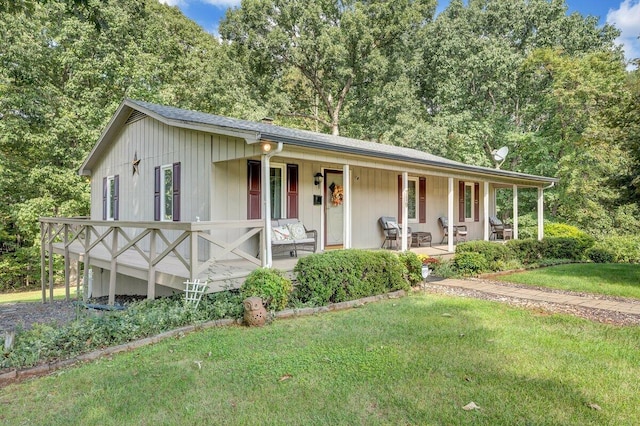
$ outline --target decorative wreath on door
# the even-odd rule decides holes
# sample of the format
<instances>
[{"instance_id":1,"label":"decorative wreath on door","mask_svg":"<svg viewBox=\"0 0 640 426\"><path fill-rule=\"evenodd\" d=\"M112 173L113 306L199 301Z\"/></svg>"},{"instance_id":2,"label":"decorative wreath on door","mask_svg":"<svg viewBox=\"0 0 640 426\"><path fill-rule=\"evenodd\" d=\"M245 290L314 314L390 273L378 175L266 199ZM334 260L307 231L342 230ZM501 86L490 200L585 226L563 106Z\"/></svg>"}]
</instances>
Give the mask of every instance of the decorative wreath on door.
<instances>
[{"instance_id":1,"label":"decorative wreath on door","mask_svg":"<svg viewBox=\"0 0 640 426\"><path fill-rule=\"evenodd\" d=\"M332 195L331 198L332 204L333 206L337 206L342 205L344 198L344 189L342 185L337 185L333 182L329 187L331 191Z\"/></svg>"}]
</instances>

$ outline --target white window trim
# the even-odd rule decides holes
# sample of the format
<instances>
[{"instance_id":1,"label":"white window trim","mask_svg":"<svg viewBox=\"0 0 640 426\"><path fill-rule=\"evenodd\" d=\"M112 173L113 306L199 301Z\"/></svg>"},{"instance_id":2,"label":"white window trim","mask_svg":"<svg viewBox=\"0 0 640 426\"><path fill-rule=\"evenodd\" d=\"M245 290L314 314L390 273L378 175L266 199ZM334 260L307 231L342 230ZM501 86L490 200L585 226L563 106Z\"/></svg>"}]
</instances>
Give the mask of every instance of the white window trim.
<instances>
[{"instance_id":1,"label":"white window trim","mask_svg":"<svg viewBox=\"0 0 640 426\"><path fill-rule=\"evenodd\" d=\"M173 221L173 204L172 207L171 217L167 218L165 216L166 193L165 176L165 171L168 170L171 172L172 180L172 193L173 191L173 164L169 164L167 165L162 165L160 168L160 204L160 221L169 222ZM173 194L170 195L173 196Z\"/></svg>"},{"instance_id":2,"label":"white window trim","mask_svg":"<svg viewBox=\"0 0 640 426\"><path fill-rule=\"evenodd\" d=\"M115 175L106 177L107 194L106 199L106 220L112 221L116 219L113 214L112 207L115 196Z\"/></svg>"},{"instance_id":3,"label":"white window trim","mask_svg":"<svg viewBox=\"0 0 640 426\"><path fill-rule=\"evenodd\" d=\"M408 182L414 182L415 186L415 192L414 194L415 198L414 202L415 208L415 217L408 216L408 222L411 223L418 223L419 221L420 214L419 191L419 178L417 177L408 177Z\"/></svg>"},{"instance_id":4,"label":"white window trim","mask_svg":"<svg viewBox=\"0 0 640 426\"><path fill-rule=\"evenodd\" d=\"M465 212L465 222L473 222L474 220L475 198L475 193L474 182L466 182L465 180L465 189L464 198L465 202L464 206ZM469 190L471 195L471 206L470 217L467 217L466 206L466 196L467 190Z\"/></svg>"},{"instance_id":5,"label":"white window trim","mask_svg":"<svg viewBox=\"0 0 640 426\"><path fill-rule=\"evenodd\" d=\"M286 218L287 213L286 196L287 177L286 174L286 165L281 163L270 163L270 169L280 169L281 173L282 182L281 183L281 192L280 196L281 202L280 210L282 213L281 218ZM273 209L271 213L273 214Z\"/></svg>"}]
</instances>

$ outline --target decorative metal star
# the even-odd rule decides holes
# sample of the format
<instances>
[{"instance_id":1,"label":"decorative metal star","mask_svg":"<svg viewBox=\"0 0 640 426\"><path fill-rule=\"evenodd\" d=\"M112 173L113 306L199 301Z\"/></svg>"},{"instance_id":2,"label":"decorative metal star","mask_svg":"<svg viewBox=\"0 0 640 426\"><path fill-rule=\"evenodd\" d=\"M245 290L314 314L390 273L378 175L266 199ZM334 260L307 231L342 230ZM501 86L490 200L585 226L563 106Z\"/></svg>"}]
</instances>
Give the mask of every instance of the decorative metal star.
<instances>
[{"instance_id":1,"label":"decorative metal star","mask_svg":"<svg viewBox=\"0 0 640 426\"><path fill-rule=\"evenodd\" d=\"M137 150L134 155L134 158L132 162L133 168L133 175L135 175L137 173L139 173L139 165L141 160L137 158Z\"/></svg>"}]
</instances>

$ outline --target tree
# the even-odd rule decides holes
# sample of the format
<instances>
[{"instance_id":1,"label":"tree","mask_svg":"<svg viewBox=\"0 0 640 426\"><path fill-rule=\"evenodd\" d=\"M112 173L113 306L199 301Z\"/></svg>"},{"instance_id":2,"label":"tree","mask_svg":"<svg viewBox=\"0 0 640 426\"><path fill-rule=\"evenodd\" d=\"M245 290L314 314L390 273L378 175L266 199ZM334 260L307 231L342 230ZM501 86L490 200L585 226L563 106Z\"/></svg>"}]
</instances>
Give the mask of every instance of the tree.
<instances>
[{"instance_id":1,"label":"tree","mask_svg":"<svg viewBox=\"0 0 640 426\"><path fill-rule=\"evenodd\" d=\"M306 2L283 0L244 0L238 9L229 10L219 29L223 38L232 44L237 54L246 59L250 70L257 78L260 93L266 98L271 97L274 88L290 85L292 98L281 100L276 106L276 112L284 116L319 123L325 126L335 135L339 134L342 114L349 95L353 88L366 86L388 67L386 54L401 46L433 15L435 4L434 0L346 1L317 0Z\"/></svg>"}]
</instances>

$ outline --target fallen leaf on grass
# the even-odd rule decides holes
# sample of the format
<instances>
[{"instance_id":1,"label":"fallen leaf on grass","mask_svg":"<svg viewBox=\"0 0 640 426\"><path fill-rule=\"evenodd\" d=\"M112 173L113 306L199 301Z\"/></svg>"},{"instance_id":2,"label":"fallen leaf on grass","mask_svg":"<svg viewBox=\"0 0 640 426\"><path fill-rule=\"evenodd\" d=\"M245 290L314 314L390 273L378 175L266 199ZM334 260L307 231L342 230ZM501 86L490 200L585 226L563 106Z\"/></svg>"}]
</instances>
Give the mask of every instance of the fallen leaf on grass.
<instances>
[{"instance_id":1,"label":"fallen leaf on grass","mask_svg":"<svg viewBox=\"0 0 640 426\"><path fill-rule=\"evenodd\" d=\"M288 374L286 374L282 376L279 380L281 382L292 378L292 375Z\"/></svg>"},{"instance_id":2,"label":"fallen leaf on grass","mask_svg":"<svg viewBox=\"0 0 640 426\"><path fill-rule=\"evenodd\" d=\"M588 407L598 411L602 410L600 409L602 408L598 405L594 403L590 403L589 402Z\"/></svg>"},{"instance_id":3,"label":"fallen leaf on grass","mask_svg":"<svg viewBox=\"0 0 640 426\"><path fill-rule=\"evenodd\" d=\"M467 411L476 410L480 409L480 407L479 406L475 404L476 403L472 401L463 407L462 408Z\"/></svg>"},{"instance_id":4,"label":"fallen leaf on grass","mask_svg":"<svg viewBox=\"0 0 640 426\"><path fill-rule=\"evenodd\" d=\"M203 368L202 367L202 361L194 361L195 364L197 364L199 369Z\"/></svg>"},{"instance_id":5,"label":"fallen leaf on grass","mask_svg":"<svg viewBox=\"0 0 640 426\"><path fill-rule=\"evenodd\" d=\"M443 313L442 316L445 317L451 317L453 316L449 313Z\"/></svg>"}]
</instances>

